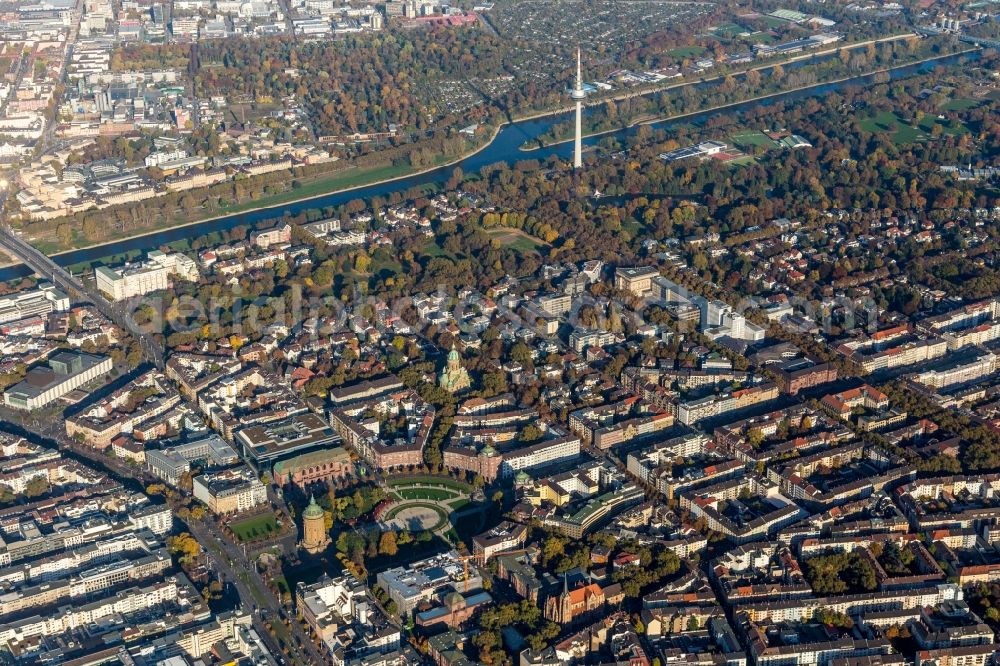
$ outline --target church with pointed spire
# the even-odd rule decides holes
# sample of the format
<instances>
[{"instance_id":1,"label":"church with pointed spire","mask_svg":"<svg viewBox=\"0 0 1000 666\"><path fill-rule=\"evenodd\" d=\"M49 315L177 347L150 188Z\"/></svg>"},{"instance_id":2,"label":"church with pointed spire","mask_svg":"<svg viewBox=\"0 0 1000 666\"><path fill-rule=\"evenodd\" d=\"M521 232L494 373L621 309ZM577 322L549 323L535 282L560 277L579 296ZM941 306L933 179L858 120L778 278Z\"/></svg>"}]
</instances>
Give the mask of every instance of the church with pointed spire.
<instances>
[{"instance_id":1,"label":"church with pointed spire","mask_svg":"<svg viewBox=\"0 0 1000 666\"><path fill-rule=\"evenodd\" d=\"M569 625L582 619L590 617L605 607L606 599L604 591L599 584L589 582L570 591L567 577L564 573L563 580L563 591L558 595L551 595L545 600L544 617L553 622L564 625Z\"/></svg>"},{"instance_id":2,"label":"church with pointed spire","mask_svg":"<svg viewBox=\"0 0 1000 666\"><path fill-rule=\"evenodd\" d=\"M446 365L441 371L438 378L438 382L440 387L452 393L463 391L471 387L471 379L467 370L462 366L460 355L453 345L451 350L448 355Z\"/></svg>"}]
</instances>

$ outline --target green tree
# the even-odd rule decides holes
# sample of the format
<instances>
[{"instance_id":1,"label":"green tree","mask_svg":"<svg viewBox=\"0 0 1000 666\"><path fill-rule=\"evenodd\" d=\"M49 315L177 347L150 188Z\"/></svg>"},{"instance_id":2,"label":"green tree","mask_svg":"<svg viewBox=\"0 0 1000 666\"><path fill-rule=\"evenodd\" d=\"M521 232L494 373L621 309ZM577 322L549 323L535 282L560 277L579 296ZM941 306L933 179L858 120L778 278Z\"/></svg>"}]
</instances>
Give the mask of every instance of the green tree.
<instances>
[{"instance_id":1,"label":"green tree","mask_svg":"<svg viewBox=\"0 0 1000 666\"><path fill-rule=\"evenodd\" d=\"M528 423L522 430L519 435L519 441L523 443L527 444L539 441L543 437L543 433L540 427L533 423Z\"/></svg>"},{"instance_id":2,"label":"green tree","mask_svg":"<svg viewBox=\"0 0 1000 666\"><path fill-rule=\"evenodd\" d=\"M25 494L29 497L36 497L47 493L49 489L49 483L47 477L43 476L39 476L33 478L26 483L25 488Z\"/></svg>"},{"instance_id":3,"label":"green tree","mask_svg":"<svg viewBox=\"0 0 1000 666\"><path fill-rule=\"evenodd\" d=\"M395 532L391 531L382 532L379 542L378 550L381 555L392 556L396 555L398 551L397 540Z\"/></svg>"}]
</instances>

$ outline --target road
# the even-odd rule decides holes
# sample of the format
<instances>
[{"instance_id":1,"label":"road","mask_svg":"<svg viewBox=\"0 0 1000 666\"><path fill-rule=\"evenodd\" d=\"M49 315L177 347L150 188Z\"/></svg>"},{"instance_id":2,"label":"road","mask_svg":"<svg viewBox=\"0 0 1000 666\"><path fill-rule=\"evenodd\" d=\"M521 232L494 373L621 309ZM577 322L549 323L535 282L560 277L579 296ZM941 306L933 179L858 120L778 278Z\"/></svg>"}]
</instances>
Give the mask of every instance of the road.
<instances>
[{"instance_id":1,"label":"road","mask_svg":"<svg viewBox=\"0 0 1000 666\"><path fill-rule=\"evenodd\" d=\"M244 555L242 550L225 536L211 519L197 521L190 518L185 524L187 529L204 548L208 561L208 568L219 574L220 581L233 583L238 593L241 608L251 616L254 626L277 660L284 664L324 666L331 663L331 658L317 647L295 619L291 615L291 629L286 628L282 621L285 611L251 561ZM0 422L12 432L21 433L48 446L57 446L69 458L78 460L106 473L127 487L139 489L159 480L140 468L67 438L57 422L45 423L34 422L26 425L31 428L30 434L12 421L8 424L2 419L5 415L0 409ZM264 625L269 621L286 645L281 645L272 632ZM285 655L284 646L289 647L289 655Z\"/></svg>"},{"instance_id":2,"label":"road","mask_svg":"<svg viewBox=\"0 0 1000 666\"><path fill-rule=\"evenodd\" d=\"M293 40L298 40L298 36L295 31L293 20L293 10L289 0L278 0L285 18L286 29Z\"/></svg>"},{"instance_id":3,"label":"road","mask_svg":"<svg viewBox=\"0 0 1000 666\"><path fill-rule=\"evenodd\" d=\"M91 302L102 314L139 341L144 359L162 370L164 366L164 350L161 344L150 335L141 331L132 316L123 305L110 302L94 289L87 288L82 282L41 252L22 239L9 225L0 224L0 250L21 261L42 278L47 279L73 297Z\"/></svg>"},{"instance_id":4,"label":"road","mask_svg":"<svg viewBox=\"0 0 1000 666\"><path fill-rule=\"evenodd\" d=\"M977 47L990 48L1000 48L1000 40L994 39L977 37L960 33L955 36L960 42L972 44ZM922 35L928 36L944 34L950 34L946 30L930 26L917 27L915 31Z\"/></svg>"},{"instance_id":5,"label":"road","mask_svg":"<svg viewBox=\"0 0 1000 666\"><path fill-rule=\"evenodd\" d=\"M318 648L291 614L291 630L285 627L282 621L286 611L275 597L254 564L244 555L243 550L222 534L217 525L209 519L199 521L191 519L186 522L187 529L203 547L210 562L209 567L218 573L225 582L231 582L238 592L242 609L251 615L255 627L276 658L303 665L323 665L331 663L331 658ZM101 453L93 448L57 436L60 447L115 476L145 485L151 482L160 482L141 469ZM290 653L286 659L283 647L264 624L268 621L277 627L276 633L283 636Z\"/></svg>"},{"instance_id":6,"label":"road","mask_svg":"<svg viewBox=\"0 0 1000 666\"><path fill-rule=\"evenodd\" d=\"M74 20L68 31L66 46L55 83L59 85L64 83L69 63L72 57L75 43L79 35L79 30L83 12L84 0L77 0L73 16ZM58 126L58 114L59 104L54 104L51 113L46 119L42 134L35 142L35 155L43 155L49 148Z\"/></svg>"},{"instance_id":7,"label":"road","mask_svg":"<svg viewBox=\"0 0 1000 666\"><path fill-rule=\"evenodd\" d=\"M212 562L212 567L235 585L240 597L243 608L252 615L255 626L268 643L268 647L277 657L285 654L273 634L266 629L261 611L265 611L272 625L284 627L282 620L286 611L271 592L254 564L245 557L242 550L225 537L212 522L190 520L187 524L190 532L205 549ZM285 641L290 650L289 658L294 662L313 665L331 664L331 658L320 651L296 620L292 619L290 631L285 628Z\"/></svg>"}]
</instances>

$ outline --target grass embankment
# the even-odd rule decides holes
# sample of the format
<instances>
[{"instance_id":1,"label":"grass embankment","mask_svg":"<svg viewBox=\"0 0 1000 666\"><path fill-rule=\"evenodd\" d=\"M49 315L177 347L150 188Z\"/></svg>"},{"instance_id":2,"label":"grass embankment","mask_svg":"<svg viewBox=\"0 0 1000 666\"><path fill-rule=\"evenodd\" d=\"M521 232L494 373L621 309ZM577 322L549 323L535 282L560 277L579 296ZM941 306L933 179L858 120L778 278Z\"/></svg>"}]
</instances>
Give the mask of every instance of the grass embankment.
<instances>
[{"instance_id":1,"label":"grass embankment","mask_svg":"<svg viewBox=\"0 0 1000 666\"><path fill-rule=\"evenodd\" d=\"M493 128L490 136L470 149L457 156L439 155L431 165L416 167L405 164L381 165L363 168L348 166L335 172L308 177L290 176L287 182L297 181L299 186L251 200L227 205L210 212L201 205L185 216L163 215L159 221L139 229L128 231L113 231L97 242L90 241L75 230L70 243L64 244L53 238L51 232L40 238L32 238L28 227L27 240L50 257L77 250L90 249L125 240L156 234L169 229L182 228L242 213L247 213L293 203L305 202L315 199L361 188L396 181L458 163L474 155L490 145L503 125ZM198 196L199 190L191 190L192 194ZM282 211L275 211L275 216L279 217Z\"/></svg>"},{"instance_id":2,"label":"grass embankment","mask_svg":"<svg viewBox=\"0 0 1000 666\"><path fill-rule=\"evenodd\" d=\"M344 171L317 178L297 188L284 192L264 197L254 201L231 205L220 209L218 216L224 216L328 195L343 190L347 190L402 178L427 170L428 167L419 168L406 165L384 165L375 167L360 169L350 167ZM431 168L438 168L455 159L441 156Z\"/></svg>"}]
</instances>

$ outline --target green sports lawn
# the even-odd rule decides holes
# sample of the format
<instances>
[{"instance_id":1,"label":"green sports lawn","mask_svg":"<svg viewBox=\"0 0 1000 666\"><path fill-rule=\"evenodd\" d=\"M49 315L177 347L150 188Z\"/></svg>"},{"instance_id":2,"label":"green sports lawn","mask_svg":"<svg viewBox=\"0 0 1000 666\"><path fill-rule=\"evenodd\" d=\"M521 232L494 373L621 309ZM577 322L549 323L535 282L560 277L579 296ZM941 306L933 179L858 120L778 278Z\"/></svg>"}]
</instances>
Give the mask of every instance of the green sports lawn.
<instances>
[{"instance_id":1,"label":"green sports lawn","mask_svg":"<svg viewBox=\"0 0 1000 666\"><path fill-rule=\"evenodd\" d=\"M713 32L723 37L734 37L748 31L744 27L734 23L728 23L716 27Z\"/></svg>"},{"instance_id":2,"label":"green sports lawn","mask_svg":"<svg viewBox=\"0 0 1000 666\"><path fill-rule=\"evenodd\" d=\"M748 155L744 155L744 156L736 158L728 162L729 165L738 165L743 166L755 163L755 160L752 156Z\"/></svg>"},{"instance_id":3,"label":"green sports lawn","mask_svg":"<svg viewBox=\"0 0 1000 666\"><path fill-rule=\"evenodd\" d=\"M771 28L777 28L789 25L790 21L776 17L766 15L762 15L753 19L753 20L758 21Z\"/></svg>"},{"instance_id":4,"label":"green sports lawn","mask_svg":"<svg viewBox=\"0 0 1000 666\"><path fill-rule=\"evenodd\" d=\"M763 132L757 131L749 131L731 135L730 139L736 146L744 147L761 146L767 148L776 148L775 142L766 136Z\"/></svg>"}]
</instances>

